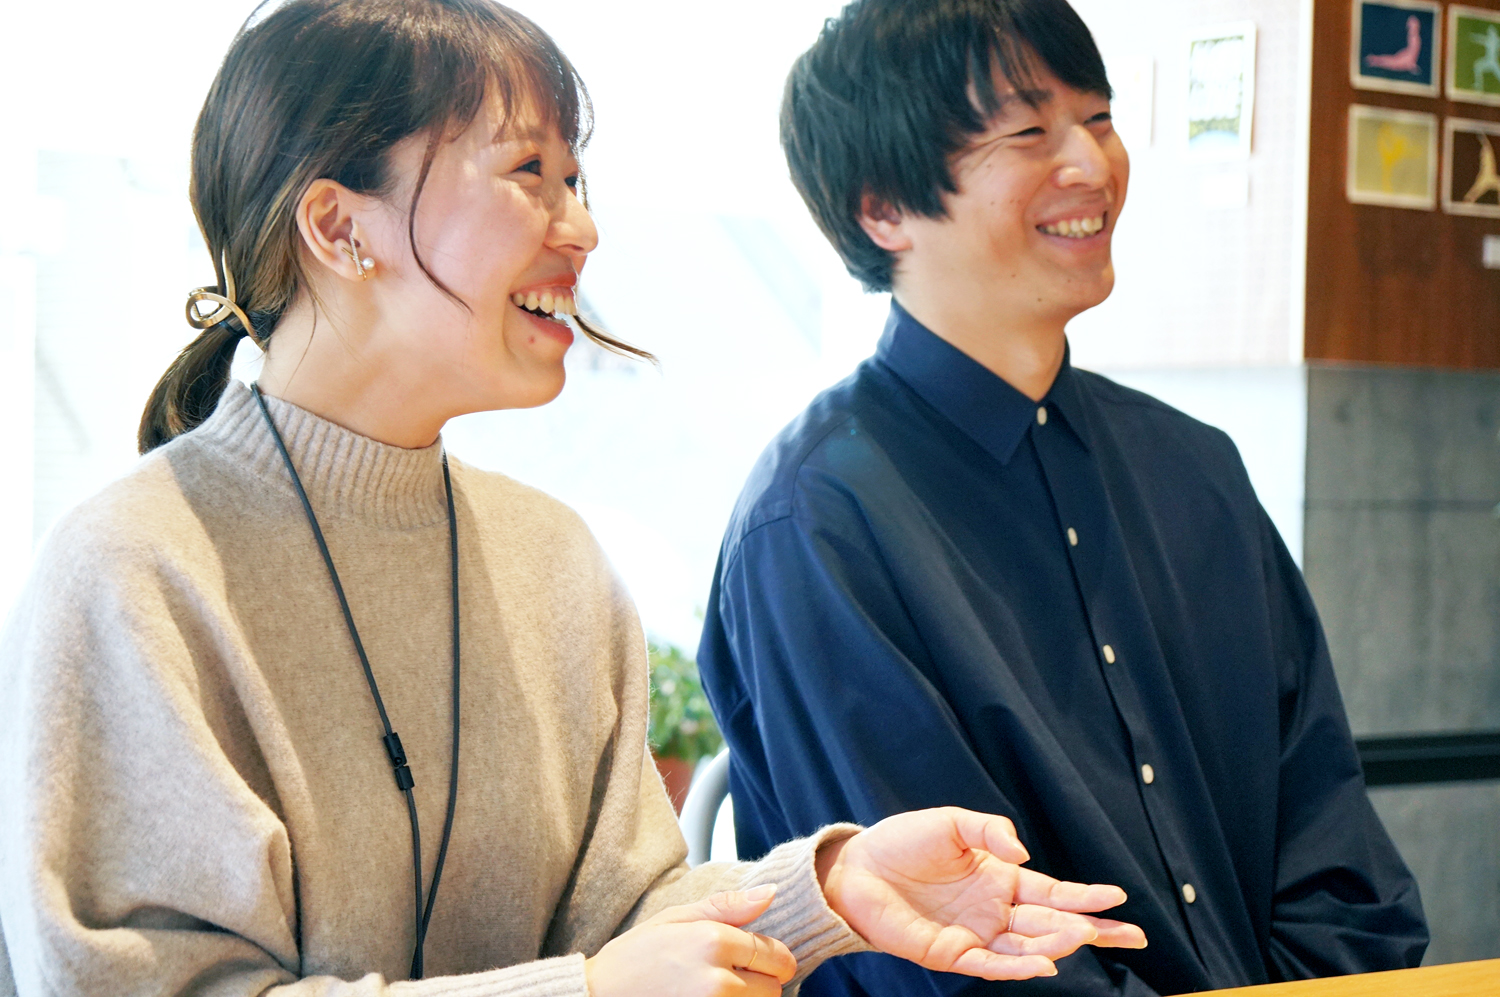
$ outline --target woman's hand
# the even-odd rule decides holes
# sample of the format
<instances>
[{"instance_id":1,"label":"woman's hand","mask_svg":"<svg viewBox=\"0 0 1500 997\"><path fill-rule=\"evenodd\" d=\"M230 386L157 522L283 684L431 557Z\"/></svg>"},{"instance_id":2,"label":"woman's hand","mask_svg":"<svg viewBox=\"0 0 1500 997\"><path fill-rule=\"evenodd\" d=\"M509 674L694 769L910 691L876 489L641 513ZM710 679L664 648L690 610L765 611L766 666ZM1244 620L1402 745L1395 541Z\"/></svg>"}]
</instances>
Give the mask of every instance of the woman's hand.
<instances>
[{"instance_id":1,"label":"woman's hand","mask_svg":"<svg viewBox=\"0 0 1500 997\"><path fill-rule=\"evenodd\" d=\"M1145 934L1135 925L1084 916L1122 904L1127 897L1119 887L1062 882L1018 866L1030 858L1007 818L953 808L939 808L895 815L852 837L828 845L818 851L818 873L830 906L874 947L933 970L994 979L1020 979L1057 974L1053 962L1086 945L1145 948Z\"/></svg>"},{"instance_id":2,"label":"woman's hand","mask_svg":"<svg viewBox=\"0 0 1500 997\"><path fill-rule=\"evenodd\" d=\"M781 941L739 929L769 908L776 887L767 885L749 891L718 893L694 904L667 908L606 944L599 953L584 963L590 997L723 997L778 997L783 986L795 976L796 960Z\"/></svg>"}]
</instances>

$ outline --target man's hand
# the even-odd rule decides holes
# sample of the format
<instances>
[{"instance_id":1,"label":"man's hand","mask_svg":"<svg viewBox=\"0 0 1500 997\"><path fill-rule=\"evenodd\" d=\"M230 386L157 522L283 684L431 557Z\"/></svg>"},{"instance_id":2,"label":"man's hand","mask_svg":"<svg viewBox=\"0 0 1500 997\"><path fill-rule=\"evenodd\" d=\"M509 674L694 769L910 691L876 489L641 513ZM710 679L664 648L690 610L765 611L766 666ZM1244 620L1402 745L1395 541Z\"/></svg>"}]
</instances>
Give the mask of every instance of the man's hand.
<instances>
[{"instance_id":1,"label":"man's hand","mask_svg":"<svg viewBox=\"0 0 1500 997\"><path fill-rule=\"evenodd\" d=\"M873 946L929 969L992 979L1023 979L1057 974L1053 963L1085 944L1143 949L1146 935L1135 925L1086 916L1122 904L1127 896L1119 887L1062 882L1018 866L1029 859L1009 819L950 807L895 815L850 838L820 848L816 867L829 905Z\"/></svg>"}]
</instances>

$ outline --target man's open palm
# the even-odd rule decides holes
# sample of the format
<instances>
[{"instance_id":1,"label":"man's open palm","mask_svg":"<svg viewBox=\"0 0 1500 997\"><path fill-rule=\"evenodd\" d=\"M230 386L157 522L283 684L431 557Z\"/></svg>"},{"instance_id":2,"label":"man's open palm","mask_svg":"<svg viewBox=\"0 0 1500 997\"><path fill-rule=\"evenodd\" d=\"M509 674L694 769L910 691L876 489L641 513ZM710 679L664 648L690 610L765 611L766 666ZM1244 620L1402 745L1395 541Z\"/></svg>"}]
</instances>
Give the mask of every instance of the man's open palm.
<instances>
[{"instance_id":1,"label":"man's open palm","mask_svg":"<svg viewBox=\"0 0 1500 997\"><path fill-rule=\"evenodd\" d=\"M1086 916L1124 903L1126 894L1116 886L1067 883L1018 866L1029 859L1008 819L953 807L898 814L830 848L831 857L818 863L830 905L874 947L933 970L994 979L1022 979L1056 974L1054 962L1085 944L1141 949L1147 941L1136 925Z\"/></svg>"}]
</instances>

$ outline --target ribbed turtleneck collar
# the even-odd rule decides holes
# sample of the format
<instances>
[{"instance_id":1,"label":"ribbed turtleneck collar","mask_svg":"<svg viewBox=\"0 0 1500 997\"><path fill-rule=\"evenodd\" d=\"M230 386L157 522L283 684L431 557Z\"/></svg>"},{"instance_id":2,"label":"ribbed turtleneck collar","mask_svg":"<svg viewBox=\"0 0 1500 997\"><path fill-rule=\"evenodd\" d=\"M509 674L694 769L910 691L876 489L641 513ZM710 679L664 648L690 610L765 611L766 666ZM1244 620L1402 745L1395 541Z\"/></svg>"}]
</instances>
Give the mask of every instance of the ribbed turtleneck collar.
<instances>
[{"instance_id":1,"label":"ribbed turtleneck collar","mask_svg":"<svg viewBox=\"0 0 1500 997\"><path fill-rule=\"evenodd\" d=\"M445 521L447 513L441 466L441 440L423 449L403 449L365 437L282 400L265 395L267 405L318 516L347 516L386 528L414 528ZM259 478L287 478L284 463L252 393L244 383L232 378L213 414L194 433L245 472Z\"/></svg>"}]
</instances>

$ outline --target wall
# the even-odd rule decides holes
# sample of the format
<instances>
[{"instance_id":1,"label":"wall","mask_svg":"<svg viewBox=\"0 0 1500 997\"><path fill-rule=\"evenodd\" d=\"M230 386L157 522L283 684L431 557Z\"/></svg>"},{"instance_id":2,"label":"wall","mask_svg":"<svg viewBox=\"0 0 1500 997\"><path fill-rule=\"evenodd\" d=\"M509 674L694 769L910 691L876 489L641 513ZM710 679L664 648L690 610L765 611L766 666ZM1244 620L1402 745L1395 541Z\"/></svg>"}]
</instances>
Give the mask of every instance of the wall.
<instances>
[{"instance_id":1,"label":"wall","mask_svg":"<svg viewBox=\"0 0 1500 997\"><path fill-rule=\"evenodd\" d=\"M1076 319L1069 332L1079 364L1104 368L1212 368L1296 364L1301 358L1302 205L1305 187L1305 59L1308 0L1153 0L1147 17L1140 6L1111 0L1076 0L1075 6L1092 29L1120 90L1121 132L1133 161L1128 203L1119 218L1115 238L1117 288L1108 303ZM1185 159L1186 39L1189 30L1242 19L1254 21L1258 28L1256 91L1250 158L1239 162L1201 163ZM1146 62L1154 75L1149 129L1127 129L1138 117L1132 76ZM1224 200L1223 188L1248 185L1248 198Z\"/></svg>"},{"instance_id":2,"label":"wall","mask_svg":"<svg viewBox=\"0 0 1500 997\"><path fill-rule=\"evenodd\" d=\"M1304 453L1306 404L1302 351L1303 216L1306 186L1306 82L1310 59L1311 0L1153 0L1150 17L1140 17L1140 8L1112 0L1074 0L1102 49L1116 90L1115 122L1131 156L1131 183L1115 234L1116 289L1107 302L1075 319L1068 329L1075 362L1137 388L1229 433L1240 449L1258 494L1295 557L1302 558ZM1249 160L1209 163L1189 161L1185 155L1186 37L1192 29L1245 19L1257 24L1256 93ZM1241 198L1224 200L1223 189L1237 187Z\"/></svg>"},{"instance_id":3,"label":"wall","mask_svg":"<svg viewBox=\"0 0 1500 997\"><path fill-rule=\"evenodd\" d=\"M1349 79L1350 4L1325 0L1316 5L1313 68L1307 271L1306 356L1310 359L1410 364L1454 368L1500 368L1500 271L1481 266L1482 235L1500 235L1500 218L1473 218L1432 211L1349 203L1345 191L1348 106L1353 103L1500 122L1500 108L1417 96L1354 89ZM1500 10L1500 0L1466 0L1467 5Z\"/></svg>"},{"instance_id":4,"label":"wall","mask_svg":"<svg viewBox=\"0 0 1500 997\"><path fill-rule=\"evenodd\" d=\"M1333 658L1356 735L1500 729L1500 374L1483 368L1500 368L1500 272L1480 266L1481 235L1500 232L1500 220L1455 216L1442 212L1348 203L1345 189L1348 109L1350 103L1500 121L1500 108L1352 88L1349 77L1351 6L1344 0L1316 4L1313 67L1305 339L1309 365L1305 571L1326 628ZM1500 956L1500 784L1460 784L1374 790L1371 798L1420 883L1434 937L1427 963ZM1500 9L1500 0L1469 0L1470 5Z\"/></svg>"},{"instance_id":5,"label":"wall","mask_svg":"<svg viewBox=\"0 0 1500 997\"><path fill-rule=\"evenodd\" d=\"M1351 723L1356 735L1500 729L1500 372L1316 363L1309 367L1305 567L1308 583L1320 610ZM1370 796L1418 880L1434 937L1427 963L1500 957L1500 783L1462 783L1447 786L1383 788Z\"/></svg>"}]
</instances>

